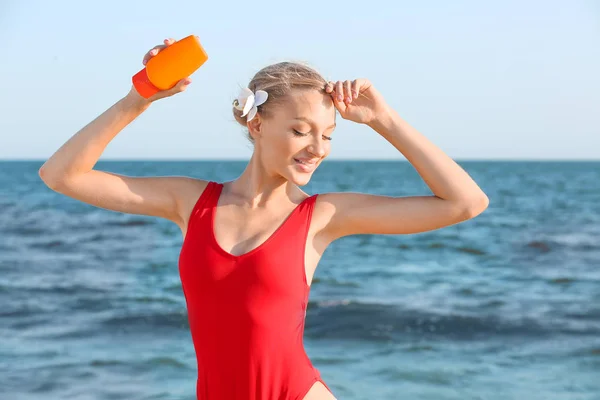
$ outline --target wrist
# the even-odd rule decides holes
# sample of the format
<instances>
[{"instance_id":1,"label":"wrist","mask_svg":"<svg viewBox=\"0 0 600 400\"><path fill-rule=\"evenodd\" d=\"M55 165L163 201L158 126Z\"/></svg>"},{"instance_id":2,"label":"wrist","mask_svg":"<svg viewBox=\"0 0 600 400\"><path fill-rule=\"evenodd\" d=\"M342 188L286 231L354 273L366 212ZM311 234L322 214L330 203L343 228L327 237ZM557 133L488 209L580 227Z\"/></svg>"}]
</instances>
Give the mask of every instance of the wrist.
<instances>
[{"instance_id":1,"label":"wrist","mask_svg":"<svg viewBox=\"0 0 600 400\"><path fill-rule=\"evenodd\" d=\"M370 122L367 125L379 133L382 133L390 129L394 123L395 114L393 110L387 108L384 111L377 113L374 119Z\"/></svg>"},{"instance_id":2,"label":"wrist","mask_svg":"<svg viewBox=\"0 0 600 400\"><path fill-rule=\"evenodd\" d=\"M131 88L130 92L126 96L121 99L121 102L124 107L128 109L135 110L139 112L143 112L150 106L152 102L145 98L140 95L135 89L136 88Z\"/></svg>"}]
</instances>

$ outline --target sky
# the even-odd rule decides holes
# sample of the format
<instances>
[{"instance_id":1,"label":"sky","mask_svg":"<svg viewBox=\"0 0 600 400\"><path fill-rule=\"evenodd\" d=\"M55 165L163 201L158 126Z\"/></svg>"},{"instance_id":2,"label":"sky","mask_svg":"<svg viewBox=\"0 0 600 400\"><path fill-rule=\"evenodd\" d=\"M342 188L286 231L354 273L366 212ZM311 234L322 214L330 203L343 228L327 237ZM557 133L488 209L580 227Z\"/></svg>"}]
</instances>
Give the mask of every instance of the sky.
<instances>
[{"instance_id":1,"label":"sky","mask_svg":"<svg viewBox=\"0 0 600 400\"><path fill-rule=\"evenodd\" d=\"M148 159L163 160L248 159L253 151L242 127L234 121L230 105L241 87L246 86L256 71L269 64L286 60L307 62L330 80L368 78L400 116L455 160L600 160L600 1L408 1L372 0L368 1L308 0L292 2L274 1L154 1L80 1L0 0L0 32L4 39L0 75L0 159L46 159L80 129L128 93L131 87L131 76L143 68L142 56L166 37L180 39L191 34L198 35L210 59L190 77L194 80L185 92L156 102L110 142L99 160ZM329 159L406 159L389 142L366 126L347 121L339 116Z\"/></svg>"}]
</instances>

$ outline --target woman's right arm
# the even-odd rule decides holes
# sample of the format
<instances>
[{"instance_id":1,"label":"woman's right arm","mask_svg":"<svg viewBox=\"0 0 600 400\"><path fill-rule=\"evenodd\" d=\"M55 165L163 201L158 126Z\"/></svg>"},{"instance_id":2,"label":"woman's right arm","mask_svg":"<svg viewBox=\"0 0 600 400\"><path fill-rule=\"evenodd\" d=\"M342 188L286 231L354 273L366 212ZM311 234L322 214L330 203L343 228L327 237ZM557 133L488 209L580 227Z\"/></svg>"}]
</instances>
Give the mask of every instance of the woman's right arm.
<instances>
[{"instance_id":1,"label":"woman's right arm","mask_svg":"<svg viewBox=\"0 0 600 400\"><path fill-rule=\"evenodd\" d=\"M134 88L124 97L84 127L59 148L40 168L39 174L44 183L55 191L86 203L102 208L125 213L155 216L173 221L181 227L186 217L185 213L189 206L184 199L184 193L199 193L207 182L187 177L133 177L92 169L112 139L136 118L149 108L152 102L160 98L167 97L184 90L188 81L184 80L174 88L163 92L145 100ZM162 49L174 41L165 40L165 46L155 46L156 52L149 51L144 60L156 54Z\"/></svg>"}]
</instances>

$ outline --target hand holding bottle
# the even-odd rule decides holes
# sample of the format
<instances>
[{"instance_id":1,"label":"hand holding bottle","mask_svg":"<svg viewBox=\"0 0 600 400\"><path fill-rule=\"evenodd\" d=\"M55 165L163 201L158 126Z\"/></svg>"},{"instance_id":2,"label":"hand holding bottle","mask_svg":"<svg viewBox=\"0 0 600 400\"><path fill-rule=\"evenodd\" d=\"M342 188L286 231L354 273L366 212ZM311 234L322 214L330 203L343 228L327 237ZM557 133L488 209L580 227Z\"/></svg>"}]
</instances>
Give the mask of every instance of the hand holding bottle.
<instances>
[{"instance_id":1,"label":"hand holding bottle","mask_svg":"<svg viewBox=\"0 0 600 400\"><path fill-rule=\"evenodd\" d=\"M191 82L190 75L202 65L208 58L197 37L192 35L178 41L170 38L164 40L164 44L155 46L144 55L142 62L146 67L132 77L133 86L129 95L134 97L142 103L150 103L156 100L174 95L185 90Z\"/></svg>"}]
</instances>

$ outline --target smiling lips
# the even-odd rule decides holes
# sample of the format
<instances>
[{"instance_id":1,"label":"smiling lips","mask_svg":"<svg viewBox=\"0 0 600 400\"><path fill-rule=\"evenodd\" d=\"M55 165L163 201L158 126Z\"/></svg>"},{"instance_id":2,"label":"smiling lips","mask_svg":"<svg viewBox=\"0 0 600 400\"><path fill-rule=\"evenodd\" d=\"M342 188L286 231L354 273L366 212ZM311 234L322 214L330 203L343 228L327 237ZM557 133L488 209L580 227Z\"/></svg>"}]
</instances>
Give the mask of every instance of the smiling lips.
<instances>
[{"instance_id":1,"label":"smiling lips","mask_svg":"<svg viewBox=\"0 0 600 400\"><path fill-rule=\"evenodd\" d=\"M314 170L317 164L317 160L313 159L294 158L294 160L299 168L300 169L305 172L310 172Z\"/></svg>"}]
</instances>

